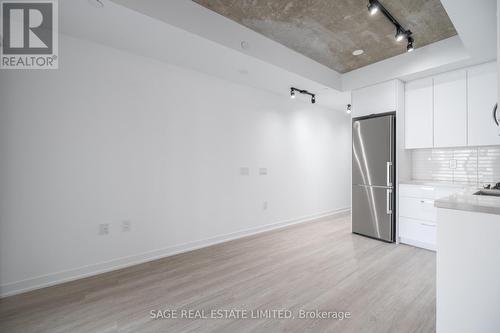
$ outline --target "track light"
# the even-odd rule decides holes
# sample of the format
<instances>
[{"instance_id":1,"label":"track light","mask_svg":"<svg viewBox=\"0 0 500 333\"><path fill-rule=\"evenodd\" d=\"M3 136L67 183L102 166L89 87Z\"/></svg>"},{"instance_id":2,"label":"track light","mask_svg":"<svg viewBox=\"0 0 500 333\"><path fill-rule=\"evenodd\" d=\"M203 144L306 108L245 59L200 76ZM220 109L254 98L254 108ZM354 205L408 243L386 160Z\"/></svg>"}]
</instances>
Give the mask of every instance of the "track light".
<instances>
[{"instance_id":1,"label":"track light","mask_svg":"<svg viewBox=\"0 0 500 333\"><path fill-rule=\"evenodd\" d=\"M347 114L351 114L352 108L351 109L351 104L347 104L346 114L347 112Z\"/></svg>"},{"instance_id":2,"label":"track light","mask_svg":"<svg viewBox=\"0 0 500 333\"><path fill-rule=\"evenodd\" d=\"M412 52L414 49L413 43L414 41L412 37L408 37L407 52Z\"/></svg>"},{"instance_id":3,"label":"track light","mask_svg":"<svg viewBox=\"0 0 500 333\"><path fill-rule=\"evenodd\" d=\"M370 2L368 6L368 8L370 15L375 15L378 11L379 9L377 1L374 1L370 0Z\"/></svg>"},{"instance_id":4,"label":"track light","mask_svg":"<svg viewBox=\"0 0 500 333\"><path fill-rule=\"evenodd\" d=\"M297 92L301 94L305 94L311 96L311 103L314 104L316 103L315 94L311 93L306 90L302 90L297 88L291 87L290 90L290 95L293 100L295 97L295 92Z\"/></svg>"},{"instance_id":5,"label":"track light","mask_svg":"<svg viewBox=\"0 0 500 333\"><path fill-rule=\"evenodd\" d=\"M104 7L104 3L100 0L88 0L88 3L97 8L102 8Z\"/></svg>"},{"instance_id":6,"label":"track light","mask_svg":"<svg viewBox=\"0 0 500 333\"><path fill-rule=\"evenodd\" d=\"M379 9L381 13L393 24L396 29L395 40L399 42L406 38L408 42L407 47L407 52L410 52L414 50L413 43L414 41L412 37L412 33L410 30L406 30L390 12L377 0L369 0L368 5L368 9L371 15L375 14Z\"/></svg>"},{"instance_id":7,"label":"track light","mask_svg":"<svg viewBox=\"0 0 500 333\"><path fill-rule=\"evenodd\" d=\"M397 28L397 31L395 37L396 41L398 42L402 41L405 36L405 33L399 28Z\"/></svg>"}]
</instances>

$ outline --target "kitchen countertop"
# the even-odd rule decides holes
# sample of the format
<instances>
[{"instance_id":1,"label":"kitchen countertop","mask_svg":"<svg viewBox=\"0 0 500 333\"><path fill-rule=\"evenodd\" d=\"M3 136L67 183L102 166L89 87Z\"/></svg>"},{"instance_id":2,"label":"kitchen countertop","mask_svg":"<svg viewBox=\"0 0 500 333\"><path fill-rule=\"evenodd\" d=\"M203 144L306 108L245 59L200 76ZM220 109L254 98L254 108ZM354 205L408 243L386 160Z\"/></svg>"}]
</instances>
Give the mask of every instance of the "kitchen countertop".
<instances>
[{"instance_id":1,"label":"kitchen countertop","mask_svg":"<svg viewBox=\"0 0 500 333\"><path fill-rule=\"evenodd\" d=\"M472 195L478 190L469 190L471 189L465 191L453 194L453 195L435 200L434 205L439 208L451 209L458 210L492 214L500 215L500 197L489 196L479 195Z\"/></svg>"},{"instance_id":2,"label":"kitchen countertop","mask_svg":"<svg viewBox=\"0 0 500 333\"><path fill-rule=\"evenodd\" d=\"M477 188L477 183L461 184L443 181L433 181L429 180L425 181L421 180L402 180L404 181L399 181L399 184L415 185L428 186L443 186L447 187L468 188Z\"/></svg>"}]
</instances>

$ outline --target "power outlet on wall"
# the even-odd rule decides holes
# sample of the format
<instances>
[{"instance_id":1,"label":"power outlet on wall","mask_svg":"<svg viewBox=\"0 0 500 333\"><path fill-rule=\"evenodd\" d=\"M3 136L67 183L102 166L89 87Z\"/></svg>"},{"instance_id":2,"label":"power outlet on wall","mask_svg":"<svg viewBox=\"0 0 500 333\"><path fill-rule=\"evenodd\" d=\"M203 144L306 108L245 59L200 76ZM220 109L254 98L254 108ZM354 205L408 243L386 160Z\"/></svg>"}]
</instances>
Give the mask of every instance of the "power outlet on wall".
<instances>
[{"instance_id":1,"label":"power outlet on wall","mask_svg":"<svg viewBox=\"0 0 500 333\"><path fill-rule=\"evenodd\" d=\"M105 235L109 234L109 224L99 224L99 232L98 230L99 235Z\"/></svg>"},{"instance_id":2,"label":"power outlet on wall","mask_svg":"<svg viewBox=\"0 0 500 333\"><path fill-rule=\"evenodd\" d=\"M268 172L267 168L262 167L260 168L259 169L259 175L264 176L265 174L266 176Z\"/></svg>"},{"instance_id":3,"label":"power outlet on wall","mask_svg":"<svg viewBox=\"0 0 500 333\"><path fill-rule=\"evenodd\" d=\"M449 168L453 170L456 169L457 169L457 160L455 159L450 159L449 162Z\"/></svg>"},{"instance_id":4,"label":"power outlet on wall","mask_svg":"<svg viewBox=\"0 0 500 333\"><path fill-rule=\"evenodd\" d=\"M250 169L247 167L240 167L240 175L245 176L249 176L250 172Z\"/></svg>"},{"instance_id":5,"label":"power outlet on wall","mask_svg":"<svg viewBox=\"0 0 500 333\"><path fill-rule=\"evenodd\" d=\"M122 221L122 232L130 232L131 230L131 221L125 220L126 221Z\"/></svg>"}]
</instances>

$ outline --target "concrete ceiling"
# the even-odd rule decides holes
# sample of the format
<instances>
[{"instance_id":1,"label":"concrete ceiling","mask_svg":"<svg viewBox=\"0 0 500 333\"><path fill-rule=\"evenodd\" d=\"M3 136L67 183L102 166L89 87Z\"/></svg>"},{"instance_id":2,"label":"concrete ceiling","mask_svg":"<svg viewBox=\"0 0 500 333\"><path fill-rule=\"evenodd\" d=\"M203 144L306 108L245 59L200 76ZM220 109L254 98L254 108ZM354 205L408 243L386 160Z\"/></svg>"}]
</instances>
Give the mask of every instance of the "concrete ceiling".
<instances>
[{"instance_id":1,"label":"concrete ceiling","mask_svg":"<svg viewBox=\"0 0 500 333\"><path fill-rule=\"evenodd\" d=\"M192 0L199 4L247 27L308 57L340 73L344 73L393 57L406 51L406 43L396 42L394 38L395 32L394 27L380 12L373 16L368 15L367 0L278 0L274 1L262 0ZM415 39L414 45L418 48L453 36L457 33L451 21L439 0L382 0L381 2L404 27L411 30ZM365 52L359 56L353 56L351 52L360 48Z\"/></svg>"}]
</instances>

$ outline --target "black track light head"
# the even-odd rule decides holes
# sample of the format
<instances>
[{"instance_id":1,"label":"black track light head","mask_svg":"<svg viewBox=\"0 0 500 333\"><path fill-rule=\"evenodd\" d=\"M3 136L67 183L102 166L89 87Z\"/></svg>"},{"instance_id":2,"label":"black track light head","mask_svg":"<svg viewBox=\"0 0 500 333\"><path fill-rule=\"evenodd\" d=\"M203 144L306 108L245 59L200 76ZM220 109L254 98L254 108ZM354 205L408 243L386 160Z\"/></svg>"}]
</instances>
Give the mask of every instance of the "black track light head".
<instances>
[{"instance_id":1,"label":"black track light head","mask_svg":"<svg viewBox=\"0 0 500 333\"><path fill-rule=\"evenodd\" d=\"M290 94L291 98L294 99L295 97L295 92L293 88L292 87Z\"/></svg>"},{"instance_id":2,"label":"black track light head","mask_svg":"<svg viewBox=\"0 0 500 333\"><path fill-rule=\"evenodd\" d=\"M406 34L406 33L399 28L397 28L395 38L396 41L398 42L402 41Z\"/></svg>"},{"instance_id":3,"label":"black track light head","mask_svg":"<svg viewBox=\"0 0 500 333\"><path fill-rule=\"evenodd\" d=\"M412 37L408 37L407 52L412 52L414 49L413 43L414 41Z\"/></svg>"},{"instance_id":4,"label":"black track light head","mask_svg":"<svg viewBox=\"0 0 500 333\"><path fill-rule=\"evenodd\" d=\"M379 8L378 6L378 2L374 0L370 0L368 7L368 8L370 15L374 15L378 12Z\"/></svg>"},{"instance_id":5,"label":"black track light head","mask_svg":"<svg viewBox=\"0 0 500 333\"><path fill-rule=\"evenodd\" d=\"M314 94L311 98L311 103L314 104L315 104L316 101L315 96Z\"/></svg>"}]
</instances>

